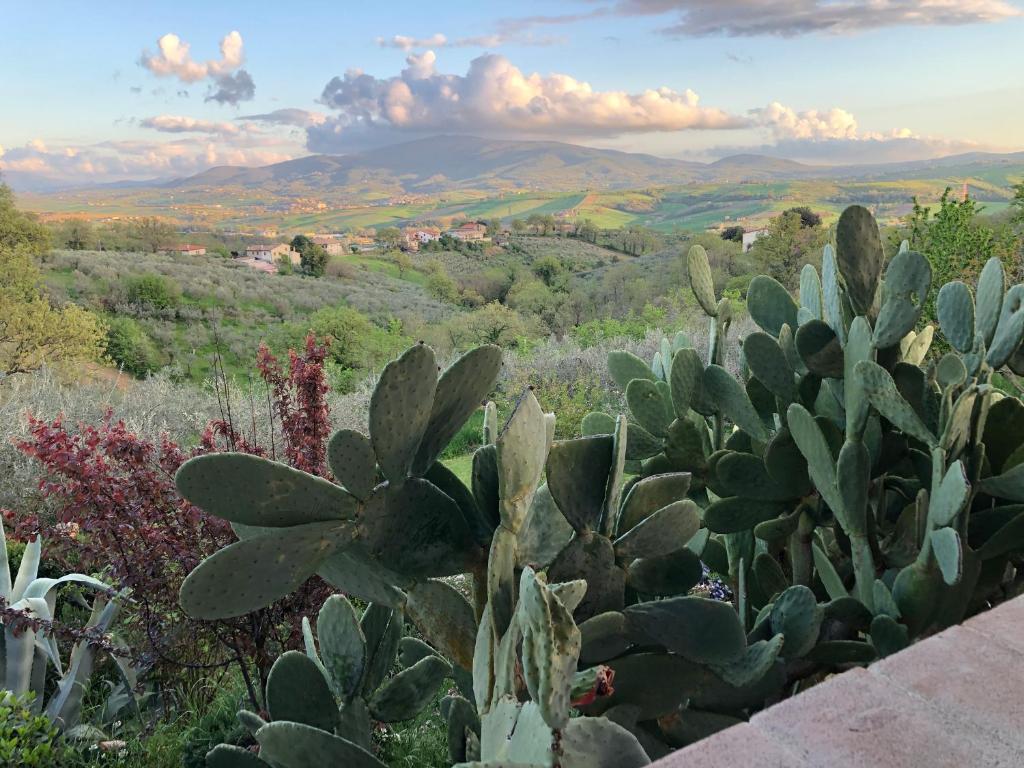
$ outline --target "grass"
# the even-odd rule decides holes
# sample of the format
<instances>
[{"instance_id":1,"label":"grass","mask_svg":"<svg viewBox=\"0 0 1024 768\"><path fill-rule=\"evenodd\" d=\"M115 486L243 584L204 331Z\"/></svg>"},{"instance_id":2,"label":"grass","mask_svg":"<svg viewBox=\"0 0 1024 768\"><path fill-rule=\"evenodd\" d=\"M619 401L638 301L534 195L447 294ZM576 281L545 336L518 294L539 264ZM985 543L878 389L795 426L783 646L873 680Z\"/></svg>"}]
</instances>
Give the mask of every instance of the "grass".
<instances>
[{"instance_id":1,"label":"grass","mask_svg":"<svg viewBox=\"0 0 1024 768\"><path fill-rule=\"evenodd\" d=\"M454 473L462 482L468 486L471 484L473 454L466 454L443 460L444 465Z\"/></svg>"}]
</instances>

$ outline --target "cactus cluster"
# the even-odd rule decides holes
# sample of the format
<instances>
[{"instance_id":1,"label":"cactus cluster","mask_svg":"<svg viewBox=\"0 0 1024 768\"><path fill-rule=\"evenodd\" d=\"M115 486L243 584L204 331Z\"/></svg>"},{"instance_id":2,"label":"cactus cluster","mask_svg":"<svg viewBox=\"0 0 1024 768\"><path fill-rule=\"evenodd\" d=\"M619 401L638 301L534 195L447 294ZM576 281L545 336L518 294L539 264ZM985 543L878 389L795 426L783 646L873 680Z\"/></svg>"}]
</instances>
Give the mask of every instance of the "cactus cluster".
<instances>
[{"instance_id":1,"label":"cactus cluster","mask_svg":"<svg viewBox=\"0 0 1024 768\"><path fill-rule=\"evenodd\" d=\"M214 768L254 766L309 766L343 764L359 768L384 765L371 753L372 722L390 723L413 718L430 702L444 680L453 674L452 666L421 640L403 636L404 619L401 610L370 603L360 619L348 598L336 594L327 600L317 616L315 635L307 617L302 621L306 652L288 651L276 659L266 683L265 700L269 721L250 711L240 711L238 718L260 745L260 756L233 745L219 744L207 755L207 763ZM388 680L387 676L398 660L404 668ZM472 682L463 681L469 691Z\"/></svg>"},{"instance_id":2,"label":"cactus cluster","mask_svg":"<svg viewBox=\"0 0 1024 768\"><path fill-rule=\"evenodd\" d=\"M886 264L877 226L867 209L845 210L818 269L804 268L798 301L770 277L753 279L746 308L760 329L741 340L743 371L738 379L723 368L733 307L716 296L705 252L696 246L687 255L690 286L709 319L708 355L703 360L683 335L664 341L651 364L619 351L609 356L611 375L625 390L629 417L594 413L584 419L581 438L554 441L554 420L526 390L501 428L494 404L485 406L484 445L475 452L469 488L436 461L442 449L492 388L501 355L493 346L472 351L437 378L432 352L419 345L385 368L371 401L370 436L342 430L331 441L330 464L340 486L262 459L232 454L201 456L184 465L176 478L184 497L233 523L240 540L199 565L182 587L182 604L193 616L234 616L270 603L316 572L341 590L409 618L436 652L448 659L460 692L444 701L452 762L473 765L639 765L746 718L754 711L834 671L887 655L1017 590L1017 565L1024 548L1024 403L994 386L996 371L1024 369L1024 285L1007 289L999 262L987 264L975 289L953 282L938 292L938 324L950 352L930 352L936 329L917 326L932 283L928 260L905 247ZM374 703L336 682L308 723L280 727L266 755L281 749L309 756L341 728L336 701ZM734 604L691 594L706 567L728 578ZM460 572L472 577L472 602L441 578ZM288 662L315 671L328 666L321 629L320 658Z\"/></svg>"},{"instance_id":3,"label":"cactus cluster","mask_svg":"<svg viewBox=\"0 0 1024 768\"><path fill-rule=\"evenodd\" d=\"M43 627L39 629L13 618L5 624L0 623L3 631L0 646L3 662L0 666L0 689L18 695L33 691L32 709L34 713L43 713L62 731L73 729L80 723L83 697L93 671L96 649L85 637L76 643L65 666L55 637ZM85 631L98 635L106 634L119 613L119 600L110 596L111 588L103 582L88 575L73 573L57 578L42 577L38 575L42 552L42 539L37 537L25 547L17 574L12 578L4 529L0 521L0 596L5 606L30 621L53 622L58 589L63 585L76 584L98 591L92 602L90 615ZM51 664L57 675L56 688L47 701L44 695ZM132 674L124 661L114 658L122 674Z\"/></svg>"}]
</instances>

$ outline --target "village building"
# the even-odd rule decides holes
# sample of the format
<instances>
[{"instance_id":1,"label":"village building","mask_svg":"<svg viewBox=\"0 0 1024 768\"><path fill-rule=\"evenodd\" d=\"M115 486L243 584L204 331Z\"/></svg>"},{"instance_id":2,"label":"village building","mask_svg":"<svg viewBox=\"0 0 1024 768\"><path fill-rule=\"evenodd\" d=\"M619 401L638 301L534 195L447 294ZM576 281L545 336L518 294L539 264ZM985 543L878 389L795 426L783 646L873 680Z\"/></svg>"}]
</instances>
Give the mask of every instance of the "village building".
<instances>
[{"instance_id":1,"label":"village building","mask_svg":"<svg viewBox=\"0 0 1024 768\"><path fill-rule=\"evenodd\" d=\"M425 226L421 227L408 227L403 231L405 246L408 250L418 250L421 245L434 241L439 240L442 234L440 228L431 226Z\"/></svg>"},{"instance_id":2,"label":"village building","mask_svg":"<svg viewBox=\"0 0 1024 768\"><path fill-rule=\"evenodd\" d=\"M745 232L743 233L742 240L742 252L745 253L749 251L757 239L764 236L768 233L768 229L764 228Z\"/></svg>"},{"instance_id":3,"label":"village building","mask_svg":"<svg viewBox=\"0 0 1024 768\"><path fill-rule=\"evenodd\" d=\"M346 247L344 242L334 235L313 235L309 237L313 243L323 248L328 255L335 256L343 255L346 251Z\"/></svg>"},{"instance_id":4,"label":"village building","mask_svg":"<svg viewBox=\"0 0 1024 768\"><path fill-rule=\"evenodd\" d=\"M301 263L301 255L287 244L257 244L246 247L245 255L235 260L240 263L257 270L269 273L277 273L281 262L287 259L293 267L298 267Z\"/></svg>"},{"instance_id":5,"label":"village building","mask_svg":"<svg viewBox=\"0 0 1024 768\"><path fill-rule=\"evenodd\" d=\"M449 230L446 234L454 238L465 241L481 241L487 239L487 226L476 222L467 222L453 229Z\"/></svg>"},{"instance_id":6,"label":"village building","mask_svg":"<svg viewBox=\"0 0 1024 768\"><path fill-rule=\"evenodd\" d=\"M194 244L183 244L164 249L163 252L168 254L186 256L199 256L206 255L206 247Z\"/></svg>"}]
</instances>

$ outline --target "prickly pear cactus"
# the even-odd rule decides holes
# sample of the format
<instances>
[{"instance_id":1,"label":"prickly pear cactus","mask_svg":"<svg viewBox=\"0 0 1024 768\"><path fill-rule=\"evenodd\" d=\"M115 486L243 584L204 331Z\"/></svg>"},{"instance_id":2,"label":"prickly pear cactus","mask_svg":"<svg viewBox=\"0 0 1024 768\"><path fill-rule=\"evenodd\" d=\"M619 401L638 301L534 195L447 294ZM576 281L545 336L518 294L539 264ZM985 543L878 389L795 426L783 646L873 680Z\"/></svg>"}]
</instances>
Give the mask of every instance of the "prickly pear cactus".
<instances>
[{"instance_id":1,"label":"prickly pear cactus","mask_svg":"<svg viewBox=\"0 0 1024 768\"><path fill-rule=\"evenodd\" d=\"M702 249L691 249L687 265L694 294L709 316L710 355L703 360L685 346L660 351L653 367L620 351L609 356L609 370L626 394L629 416L626 460L638 473L624 494L617 554L631 557L625 540L664 513L644 519L629 509L631 499L652 496L655 485L677 486L654 502L668 509L687 500L699 504L700 529L685 528L686 550L729 577L738 598L733 606L691 598L679 554L657 553L673 566L654 579L641 558L628 564L627 589L614 595L621 603L582 622L584 662L606 662L615 671L616 693L588 711L637 706L645 735L667 748L680 746L763 705L766 699L791 692L798 677L811 678L887 655L1020 589L1016 566L1024 546L1024 403L998 386L1000 369L1024 359L1024 286L1007 287L999 260L987 263L974 288L956 281L937 290L938 329L918 324L932 287L930 263L905 245L886 263L877 226L868 210L853 206L841 216L835 242L824 249L821 272L808 265L801 274L799 302L770 277L756 277L747 294L748 311L761 330L740 340L745 372L739 381L720 367L726 336ZM619 433L611 416L595 413L584 418L583 433L593 440ZM928 351L938 330L952 349L942 356ZM621 556L603 570L623 567Z\"/></svg>"},{"instance_id":2,"label":"prickly pear cactus","mask_svg":"<svg viewBox=\"0 0 1024 768\"><path fill-rule=\"evenodd\" d=\"M331 440L331 467L339 486L257 458L228 455L197 458L183 467L177 481L185 497L232 522L241 540L198 566L181 591L188 612L212 618L235 615L269 603L316 572L343 591L407 615L429 644L403 639L402 658L414 668L436 652L448 659L459 693L443 700L451 761L469 765L640 765L730 725L831 673L890 654L1021 589L1017 568L1024 550L1024 402L1006 390L1000 371L1024 368L1024 286L1008 287L999 261L987 263L975 285L932 286L928 260L904 247L887 262L871 212L855 207L845 211L818 268L804 267L797 299L768 276L751 281L746 308L760 329L740 341L744 369L737 379L724 368L733 306L715 294L706 255L696 248L687 255L690 285L708 316L708 354L701 357L683 336L664 340L651 363L619 351L609 356L609 370L625 394L629 415L588 414L578 439L554 441L554 420L527 390L502 425L493 403L485 408L484 445L474 453L470 488L436 461L440 451L494 384L501 356L492 347L470 353L438 378L430 350L416 346L385 369L371 405L370 436L342 431ZM322 704L295 720L250 724L268 751L303 742L286 760L364 759L339 732L364 709L339 707L359 674L358 653L327 651L322 630L317 654L290 656L280 681L318 680ZM693 591L706 566L729 580L735 601L708 600ZM921 310L936 287L939 328L921 324ZM472 577L472 601L440 579L456 573ZM360 692L353 700L386 712L402 702ZM938 332L951 350L941 355L931 347Z\"/></svg>"},{"instance_id":3,"label":"prickly pear cactus","mask_svg":"<svg viewBox=\"0 0 1024 768\"><path fill-rule=\"evenodd\" d=\"M373 754L371 740L373 722L389 723L412 719L431 701L444 680L453 674L452 666L425 643L403 635L404 617L402 611L370 603L360 619L348 599L336 594L325 602L317 618L315 635L309 619L302 621L306 652L290 651L277 658L266 683L265 702L270 721L264 721L251 712L239 712L240 721L250 728L261 749L258 759L264 764L326 768L342 757L353 766L382 766ZM251 757L242 757L228 745L219 745L206 756L210 767L254 764ZM386 677L398 659L404 669L390 678Z\"/></svg>"}]
</instances>

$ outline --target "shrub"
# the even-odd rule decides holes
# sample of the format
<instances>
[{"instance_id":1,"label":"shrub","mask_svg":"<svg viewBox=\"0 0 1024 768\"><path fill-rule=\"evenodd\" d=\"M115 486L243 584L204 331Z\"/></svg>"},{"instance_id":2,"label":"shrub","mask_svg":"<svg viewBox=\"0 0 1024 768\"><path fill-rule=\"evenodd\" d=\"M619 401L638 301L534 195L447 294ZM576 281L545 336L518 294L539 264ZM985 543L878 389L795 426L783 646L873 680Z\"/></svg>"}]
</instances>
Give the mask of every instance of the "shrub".
<instances>
[{"instance_id":1,"label":"shrub","mask_svg":"<svg viewBox=\"0 0 1024 768\"><path fill-rule=\"evenodd\" d=\"M125 298L129 303L157 309L169 309L177 306L180 300L181 290L179 285L166 276L157 274L144 274L127 278L123 282L122 288Z\"/></svg>"},{"instance_id":2,"label":"shrub","mask_svg":"<svg viewBox=\"0 0 1024 768\"><path fill-rule=\"evenodd\" d=\"M55 768L68 765L75 759L75 752L62 742L58 729L45 715L33 713L32 706L35 696L32 692L19 697L7 691L0 691L0 765L24 768Z\"/></svg>"},{"instance_id":3,"label":"shrub","mask_svg":"<svg viewBox=\"0 0 1024 768\"><path fill-rule=\"evenodd\" d=\"M134 319L127 317L113 317L108 324L106 351L109 357L126 371L136 377L144 377L153 373L160 369L163 363L160 354L152 340Z\"/></svg>"},{"instance_id":4,"label":"shrub","mask_svg":"<svg viewBox=\"0 0 1024 768\"><path fill-rule=\"evenodd\" d=\"M249 689L261 690L275 650L301 644L300 616L319 607L326 594L324 582L312 582L293 597L253 616L217 625L189 623L178 607L178 591L185 575L204 557L236 539L229 524L203 512L183 499L174 486L173 475L189 456L226 450L282 457L301 469L323 473L326 442L330 428L322 363L327 350L310 337L301 353L290 353L287 370L263 347L257 365L268 388L267 396L281 432L266 445L255 429L231 412L230 391L221 392L225 415L208 423L197 447L188 451L164 435L154 440L138 436L109 411L99 424L80 424L70 429L61 416L51 421L28 417L29 435L17 443L20 450L40 462L46 473L39 485L56 519L50 521L48 511L7 513L15 521L17 538L27 539L43 528L54 530L47 555L64 569L107 573L118 588L131 588L135 612L124 619L135 645L143 646L162 671L173 674L183 666L237 663L247 676L251 665L260 678Z\"/></svg>"}]
</instances>

